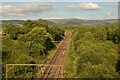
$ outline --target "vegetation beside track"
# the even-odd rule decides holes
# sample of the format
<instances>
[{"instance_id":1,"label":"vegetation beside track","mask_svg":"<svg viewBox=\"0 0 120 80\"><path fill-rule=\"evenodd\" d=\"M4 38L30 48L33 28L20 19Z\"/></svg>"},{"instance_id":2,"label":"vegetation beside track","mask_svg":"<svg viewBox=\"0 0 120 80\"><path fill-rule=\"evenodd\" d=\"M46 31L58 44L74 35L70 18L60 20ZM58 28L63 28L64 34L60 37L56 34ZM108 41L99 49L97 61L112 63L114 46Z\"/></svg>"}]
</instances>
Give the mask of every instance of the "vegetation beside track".
<instances>
[{"instance_id":1,"label":"vegetation beside track","mask_svg":"<svg viewBox=\"0 0 120 80\"><path fill-rule=\"evenodd\" d=\"M64 77L69 78L119 78L119 67L116 66L120 66L118 63L119 63L118 56L118 45L119 39L118 24L110 24L112 25L98 26L76 26L72 27L73 32L72 33L72 38L69 49L69 53L67 58L67 62L65 66Z\"/></svg>"},{"instance_id":2,"label":"vegetation beside track","mask_svg":"<svg viewBox=\"0 0 120 80\"><path fill-rule=\"evenodd\" d=\"M32 20L28 20L26 21L22 24L4 23L2 25L3 30L2 43L2 55L3 61L2 61L4 65L3 66L3 78L5 78L5 64L43 64L47 62L55 49L58 44L53 41L60 41L62 40L64 36L64 32L65 32L63 27L61 26L52 26L48 25L48 23L44 20L39 19L39 20L34 21ZM28 79L32 77L35 78L37 74L36 75L35 73L37 73L37 68L33 66L29 67L27 66L23 66L25 67L16 67L11 69L8 73L8 78L21 78L25 77L29 75ZM32 71L33 73L34 71L34 76L33 75ZM10 74L12 75L9 75Z\"/></svg>"}]
</instances>

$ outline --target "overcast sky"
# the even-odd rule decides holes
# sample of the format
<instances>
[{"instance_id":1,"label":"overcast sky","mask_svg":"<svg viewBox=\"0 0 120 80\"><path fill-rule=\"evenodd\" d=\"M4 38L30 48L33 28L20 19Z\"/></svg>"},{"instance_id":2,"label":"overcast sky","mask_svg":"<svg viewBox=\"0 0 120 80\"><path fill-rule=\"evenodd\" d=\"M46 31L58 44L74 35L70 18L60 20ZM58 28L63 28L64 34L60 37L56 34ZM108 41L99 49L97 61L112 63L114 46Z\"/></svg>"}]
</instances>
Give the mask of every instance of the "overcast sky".
<instances>
[{"instance_id":1,"label":"overcast sky","mask_svg":"<svg viewBox=\"0 0 120 80\"><path fill-rule=\"evenodd\" d=\"M18 20L25 19L37 19L41 18L46 19L57 19L70 18L87 19L92 20L96 20L113 19L117 19L118 17L118 3L116 2L44 2L46 3L40 2L33 2L35 3L31 2L3 2L1 6L0 4L0 8L2 11L0 14L2 13L2 19L20 19Z\"/></svg>"}]
</instances>

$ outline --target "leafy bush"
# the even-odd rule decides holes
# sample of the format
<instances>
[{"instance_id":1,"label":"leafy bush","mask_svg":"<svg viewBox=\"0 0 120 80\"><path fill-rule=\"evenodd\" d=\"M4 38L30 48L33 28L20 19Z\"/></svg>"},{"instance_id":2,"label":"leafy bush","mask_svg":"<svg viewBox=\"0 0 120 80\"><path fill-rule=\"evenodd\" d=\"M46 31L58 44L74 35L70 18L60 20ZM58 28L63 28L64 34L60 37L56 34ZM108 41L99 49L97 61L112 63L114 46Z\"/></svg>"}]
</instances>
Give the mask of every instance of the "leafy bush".
<instances>
[{"instance_id":1,"label":"leafy bush","mask_svg":"<svg viewBox=\"0 0 120 80\"><path fill-rule=\"evenodd\" d=\"M114 23L113 25L103 26L98 26L100 27L94 26L89 27L87 26L81 26L74 28L71 42L69 50L69 54L68 59L66 66L67 66L68 64L69 66L68 70L67 67L65 68L67 73L65 77L68 77L72 78L72 77L82 78L116 78L118 77L118 73L116 71L116 65L118 61L118 49L116 43L117 45L118 40L117 40L119 35L117 29L117 27ZM108 34L109 32L109 35ZM109 37L109 40L108 38ZM71 77L70 76L73 76Z\"/></svg>"},{"instance_id":2,"label":"leafy bush","mask_svg":"<svg viewBox=\"0 0 120 80\"><path fill-rule=\"evenodd\" d=\"M56 48L56 44L54 42L55 40L59 41L63 39L65 30L57 26L55 26L51 28L50 26L48 27L47 21L39 19L40 20L28 20L23 22L25 23L21 24L5 23L3 23L3 33L7 35L5 35L3 36L2 43L2 47L3 63L6 64L34 64L39 63L37 64L45 63L47 59L46 57L49 55L50 51L55 49ZM24 66L22 67L12 68L9 72L8 74L10 74L9 77L14 78L22 78L23 76L27 76L28 78L32 78L28 76L31 76L35 75L37 74L30 74L33 73L37 73L35 72L39 69L33 69L34 65L33 67ZM5 77L5 64L3 67L3 77Z\"/></svg>"}]
</instances>

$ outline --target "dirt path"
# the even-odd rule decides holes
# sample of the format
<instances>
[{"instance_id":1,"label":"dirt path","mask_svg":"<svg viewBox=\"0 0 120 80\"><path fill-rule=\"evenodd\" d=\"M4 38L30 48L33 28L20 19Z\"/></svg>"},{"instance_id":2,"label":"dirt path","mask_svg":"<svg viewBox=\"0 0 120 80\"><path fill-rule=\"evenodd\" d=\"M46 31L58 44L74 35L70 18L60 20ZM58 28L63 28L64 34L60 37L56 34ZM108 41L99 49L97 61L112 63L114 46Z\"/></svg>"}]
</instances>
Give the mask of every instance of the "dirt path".
<instances>
[{"instance_id":1,"label":"dirt path","mask_svg":"<svg viewBox=\"0 0 120 80\"><path fill-rule=\"evenodd\" d=\"M47 78L63 78L63 66L53 66L56 65L64 65L67 54L68 49L68 45L70 41L71 37L71 33L69 32L67 32L63 40L59 46L55 54L51 60L50 60L48 64L54 65L52 66L46 66L44 72L44 73L39 77L44 79Z\"/></svg>"}]
</instances>

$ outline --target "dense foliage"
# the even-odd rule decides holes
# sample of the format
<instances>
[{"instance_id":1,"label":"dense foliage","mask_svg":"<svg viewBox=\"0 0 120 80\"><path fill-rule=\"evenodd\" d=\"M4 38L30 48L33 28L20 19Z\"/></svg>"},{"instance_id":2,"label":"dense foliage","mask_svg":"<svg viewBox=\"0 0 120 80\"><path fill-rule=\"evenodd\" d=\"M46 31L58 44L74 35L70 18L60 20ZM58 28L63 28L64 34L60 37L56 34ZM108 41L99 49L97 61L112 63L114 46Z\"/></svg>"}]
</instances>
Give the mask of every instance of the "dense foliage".
<instances>
[{"instance_id":1,"label":"dense foliage","mask_svg":"<svg viewBox=\"0 0 120 80\"><path fill-rule=\"evenodd\" d=\"M113 25L99 26L90 26L92 27L84 26L77 26L73 27L73 33L71 42L69 51L69 55L67 59L66 69L65 76L65 77L72 78L74 77L79 78L118 78L118 74L116 66L117 66L118 60L118 36L119 38L118 29L118 25L116 24L111 24Z\"/></svg>"},{"instance_id":2,"label":"dense foliage","mask_svg":"<svg viewBox=\"0 0 120 80\"><path fill-rule=\"evenodd\" d=\"M53 27L48 25L46 21L41 19L36 21L28 20L26 21L22 24L4 23L3 24L3 32L4 34L2 38L2 47L3 63L6 64L34 64L39 63L37 64L44 63L48 60L47 56L48 58L50 51L54 50L55 49L57 45L54 41L61 41L63 39L64 35L64 29L60 27L56 26ZM25 74L34 75L29 73L36 70L36 68L25 66L26 67L21 67L15 68L15 67L11 69L8 73L8 74L9 77L13 78L20 77L22 78L23 76L25 77L24 73ZM3 66L3 73L5 73L5 66ZM3 74L3 78L5 75L6 74ZM13 75L9 75L10 74L12 74Z\"/></svg>"},{"instance_id":3,"label":"dense foliage","mask_svg":"<svg viewBox=\"0 0 120 80\"><path fill-rule=\"evenodd\" d=\"M2 25L4 34L2 38L2 51L3 63L6 64L34 64L39 63L37 64L45 63L48 59L49 54L50 56L50 51L55 50L57 45L54 41L60 41L64 38L65 29L72 32L72 36L71 41L69 48L69 54L67 57L67 62L65 68L64 77L71 78L119 78L120 68L120 62L118 59L119 54L118 53L118 45L120 41L120 37L118 28L118 24L113 24L102 26L82 26L78 25L68 26L63 28L62 26L51 26L47 24L47 21L39 19L40 20L28 20L21 24L3 23ZM32 66L9 66L8 69L10 69L7 73L10 79L11 78L24 78L22 77L29 78L36 78L38 75L40 69L38 67ZM5 65L3 65L3 78L5 78Z\"/></svg>"}]
</instances>

